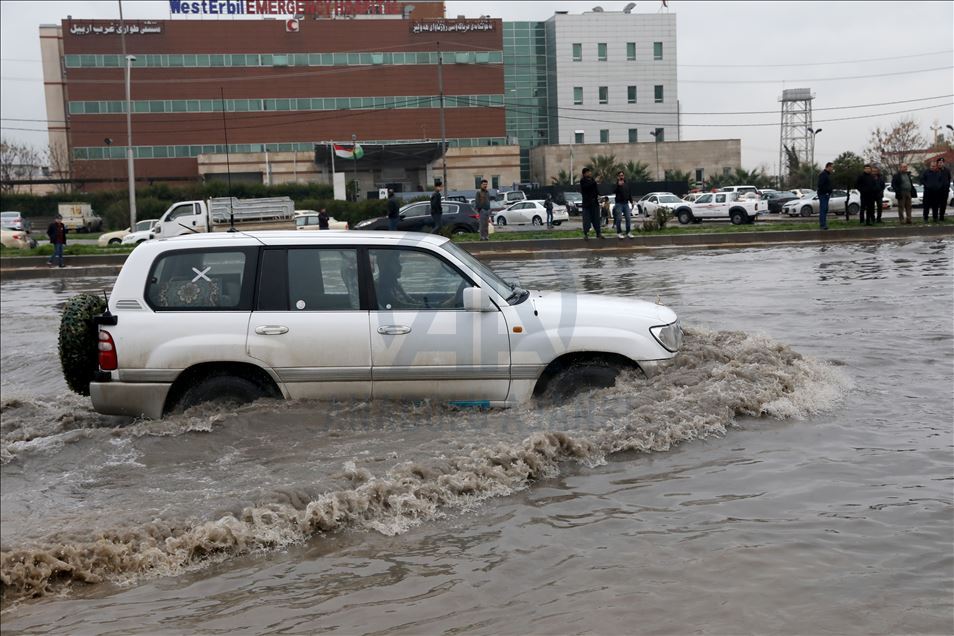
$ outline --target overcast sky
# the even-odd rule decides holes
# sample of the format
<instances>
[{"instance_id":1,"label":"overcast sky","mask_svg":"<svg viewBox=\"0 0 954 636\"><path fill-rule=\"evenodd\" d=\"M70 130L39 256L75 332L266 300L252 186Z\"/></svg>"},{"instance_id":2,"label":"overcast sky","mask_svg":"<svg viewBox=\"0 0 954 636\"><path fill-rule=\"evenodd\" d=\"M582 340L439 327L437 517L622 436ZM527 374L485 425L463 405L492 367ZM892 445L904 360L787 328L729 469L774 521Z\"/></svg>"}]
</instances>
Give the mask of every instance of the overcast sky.
<instances>
[{"instance_id":1,"label":"overcast sky","mask_svg":"<svg viewBox=\"0 0 954 636\"><path fill-rule=\"evenodd\" d=\"M768 173L776 172L779 152L779 97L784 88L810 88L814 93L814 127L824 129L817 137L816 161L821 163L848 149L861 154L875 126L889 126L904 116L916 119L926 139L933 135L929 127L954 123L954 2L688 2L670 0L668 12L677 14L678 78L684 140L741 138L744 168L764 167ZM78 18L118 18L118 2L23 2L4 0L0 3L0 112L3 137L46 147L45 123L14 120L19 119L45 119L38 31L39 24L58 23L68 15ZM447 17L489 15L507 20L546 20L557 9L578 13L599 5L606 11L620 11L626 3L595 0L588 2L447 2ZM168 1L126 1L123 10L128 19L168 19ZM637 2L635 13L654 13L661 10L661 2ZM34 133L14 128L41 129Z\"/></svg>"}]
</instances>

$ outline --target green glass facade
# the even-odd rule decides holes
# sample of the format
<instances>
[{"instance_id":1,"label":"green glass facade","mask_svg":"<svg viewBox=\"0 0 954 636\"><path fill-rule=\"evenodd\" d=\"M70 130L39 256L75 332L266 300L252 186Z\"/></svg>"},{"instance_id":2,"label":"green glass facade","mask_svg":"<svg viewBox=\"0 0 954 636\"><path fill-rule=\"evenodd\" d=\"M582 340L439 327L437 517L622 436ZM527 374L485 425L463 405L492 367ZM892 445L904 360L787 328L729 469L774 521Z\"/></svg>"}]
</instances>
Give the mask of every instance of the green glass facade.
<instances>
[{"instance_id":1,"label":"green glass facade","mask_svg":"<svg viewBox=\"0 0 954 636\"><path fill-rule=\"evenodd\" d=\"M506 131L511 143L518 143L520 147L521 181L530 181L529 151L532 147L549 143L546 28L544 22L503 22L503 53L505 92L504 99L506 110Z\"/></svg>"}]
</instances>

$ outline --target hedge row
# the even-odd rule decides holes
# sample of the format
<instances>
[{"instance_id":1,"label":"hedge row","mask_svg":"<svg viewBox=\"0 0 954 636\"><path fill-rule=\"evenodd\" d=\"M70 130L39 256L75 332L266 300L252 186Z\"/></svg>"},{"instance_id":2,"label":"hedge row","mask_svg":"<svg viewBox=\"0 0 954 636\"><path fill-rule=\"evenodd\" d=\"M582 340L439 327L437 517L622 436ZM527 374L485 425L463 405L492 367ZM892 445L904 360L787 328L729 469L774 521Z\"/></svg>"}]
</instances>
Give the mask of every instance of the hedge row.
<instances>
[{"instance_id":1,"label":"hedge row","mask_svg":"<svg viewBox=\"0 0 954 636\"><path fill-rule=\"evenodd\" d=\"M332 188L324 184L286 184L271 186L256 184L237 183L231 186L231 195L240 198L256 198L280 196L288 196L295 201L296 209L310 209L319 210L324 206L335 219L347 221L353 225L363 219L384 215L386 211L386 200L371 200L352 202L334 200ZM50 218L55 214L60 203L69 202L83 202L92 204L93 211L104 218L104 230L121 229L128 226L129 211L127 190L89 193L53 194L41 196L25 194L0 194L0 209L19 211L29 218ZM178 187L156 185L137 189L137 219L159 218L168 207L178 201L228 196L228 185L219 181Z\"/></svg>"}]
</instances>

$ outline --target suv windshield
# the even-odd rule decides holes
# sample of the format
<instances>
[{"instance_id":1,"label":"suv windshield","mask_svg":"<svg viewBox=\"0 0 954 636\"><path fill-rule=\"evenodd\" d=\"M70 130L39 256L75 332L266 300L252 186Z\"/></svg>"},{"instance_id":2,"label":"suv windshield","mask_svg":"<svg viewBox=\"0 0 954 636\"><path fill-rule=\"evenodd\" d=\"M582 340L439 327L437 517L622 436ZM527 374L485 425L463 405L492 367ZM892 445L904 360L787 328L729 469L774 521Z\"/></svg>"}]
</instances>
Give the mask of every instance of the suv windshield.
<instances>
[{"instance_id":1,"label":"suv windshield","mask_svg":"<svg viewBox=\"0 0 954 636\"><path fill-rule=\"evenodd\" d=\"M476 273L502 297L506 299L509 304L514 305L524 301L529 296L529 292L512 283L508 283L499 277L496 273L465 250L448 240L442 247L463 262Z\"/></svg>"}]
</instances>

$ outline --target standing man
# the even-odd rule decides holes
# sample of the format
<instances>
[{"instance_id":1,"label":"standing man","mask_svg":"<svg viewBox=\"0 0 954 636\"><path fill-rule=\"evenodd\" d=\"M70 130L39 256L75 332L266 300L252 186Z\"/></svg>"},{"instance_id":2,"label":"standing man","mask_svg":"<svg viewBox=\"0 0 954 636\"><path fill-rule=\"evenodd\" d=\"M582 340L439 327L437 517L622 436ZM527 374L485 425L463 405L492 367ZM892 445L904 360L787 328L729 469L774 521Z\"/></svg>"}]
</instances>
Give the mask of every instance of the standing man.
<instances>
[{"instance_id":1,"label":"standing man","mask_svg":"<svg viewBox=\"0 0 954 636\"><path fill-rule=\"evenodd\" d=\"M912 196L915 190L912 178L906 163L902 163L899 168L899 172L893 175L891 183L896 196L899 224L911 224Z\"/></svg>"},{"instance_id":2,"label":"standing man","mask_svg":"<svg viewBox=\"0 0 954 636\"><path fill-rule=\"evenodd\" d=\"M68 230L63 223L61 215L57 214L52 222L48 227L47 234L54 251L48 262L51 267L57 264L60 268L64 267L64 250L66 243L66 235Z\"/></svg>"},{"instance_id":3,"label":"standing man","mask_svg":"<svg viewBox=\"0 0 954 636\"><path fill-rule=\"evenodd\" d=\"M621 170L617 175L617 180L614 193L615 199L613 210L613 217L618 239L629 238L633 238L631 231L631 195L628 186L625 181L625 174ZM622 217L625 216L626 235L622 230Z\"/></svg>"},{"instance_id":4,"label":"standing man","mask_svg":"<svg viewBox=\"0 0 954 636\"><path fill-rule=\"evenodd\" d=\"M397 231L400 219L400 208L393 189L388 188L387 214L389 231Z\"/></svg>"},{"instance_id":5,"label":"standing man","mask_svg":"<svg viewBox=\"0 0 954 636\"><path fill-rule=\"evenodd\" d=\"M553 202L551 194L547 193L544 203L544 207L546 212L546 224L548 229L552 229L553 225Z\"/></svg>"},{"instance_id":6,"label":"standing man","mask_svg":"<svg viewBox=\"0 0 954 636\"><path fill-rule=\"evenodd\" d=\"M819 227L823 230L827 230L827 216L829 208L829 203L833 188L831 178L833 171L833 163L828 161L820 175L819 173L817 190L819 198Z\"/></svg>"},{"instance_id":7,"label":"standing man","mask_svg":"<svg viewBox=\"0 0 954 636\"><path fill-rule=\"evenodd\" d=\"M937 162L938 170L941 176L941 184L937 204L939 208L939 217L940 221L944 221L946 209L950 195L950 189L952 178L950 170L947 166L944 157L938 157Z\"/></svg>"},{"instance_id":8,"label":"standing man","mask_svg":"<svg viewBox=\"0 0 954 636\"><path fill-rule=\"evenodd\" d=\"M931 214L934 222L938 222L940 209L939 202L948 193L941 191L941 185L943 181L943 177L938 167L936 159L929 162L929 169L921 174L921 180L923 188L923 219L927 224L929 212Z\"/></svg>"},{"instance_id":9,"label":"standing man","mask_svg":"<svg viewBox=\"0 0 954 636\"><path fill-rule=\"evenodd\" d=\"M873 224L875 216L875 199L877 188L877 183L872 172L872 166L869 164L864 164L863 173L856 179L856 188L859 190L861 202L861 209L859 222L869 226Z\"/></svg>"},{"instance_id":10,"label":"standing man","mask_svg":"<svg viewBox=\"0 0 954 636\"><path fill-rule=\"evenodd\" d=\"M430 199L430 211L434 228L433 233L439 233L442 226L442 200L441 196L442 186L442 182L438 180L435 183L434 191Z\"/></svg>"},{"instance_id":11,"label":"standing man","mask_svg":"<svg viewBox=\"0 0 954 636\"><path fill-rule=\"evenodd\" d=\"M886 182L884 177L881 173L879 166L873 166L873 175L875 179L876 189L875 199L876 205L876 223L881 223L882 221L884 191L886 187Z\"/></svg>"},{"instance_id":12,"label":"standing man","mask_svg":"<svg viewBox=\"0 0 954 636\"><path fill-rule=\"evenodd\" d=\"M597 237L601 239L604 238L600 228L600 214L598 185L596 181L592 176L591 168L587 167L582 170L582 177L580 181L580 192L582 196L582 211L583 231L584 239L589 241L589 230L591 225L594 227Z\"/></svg>"},{"instance_id":13,"label":"standing man","mask_svg":"<svg viewBox=\"0 0 954 636\"><path fill-rule=\"evenodd\" d=\"M319 212L318 216L319 226L319 230L329 230L330 225L329 224L330 218L327 212L326 208L322 207Z\"/></svg>"},{"instance_id":14,"label":"standing man","mask_svg":"<svg viewBox=\"0 0 954 636\"><path fill-rule=\"evenodd\" d=\"M479 232L481 241L489 240L490 193L488 191L488 180L482 179L480 183L480 187L475 196L475 202L474 204L479 216Z\"/></svg>"}]
</instances>

